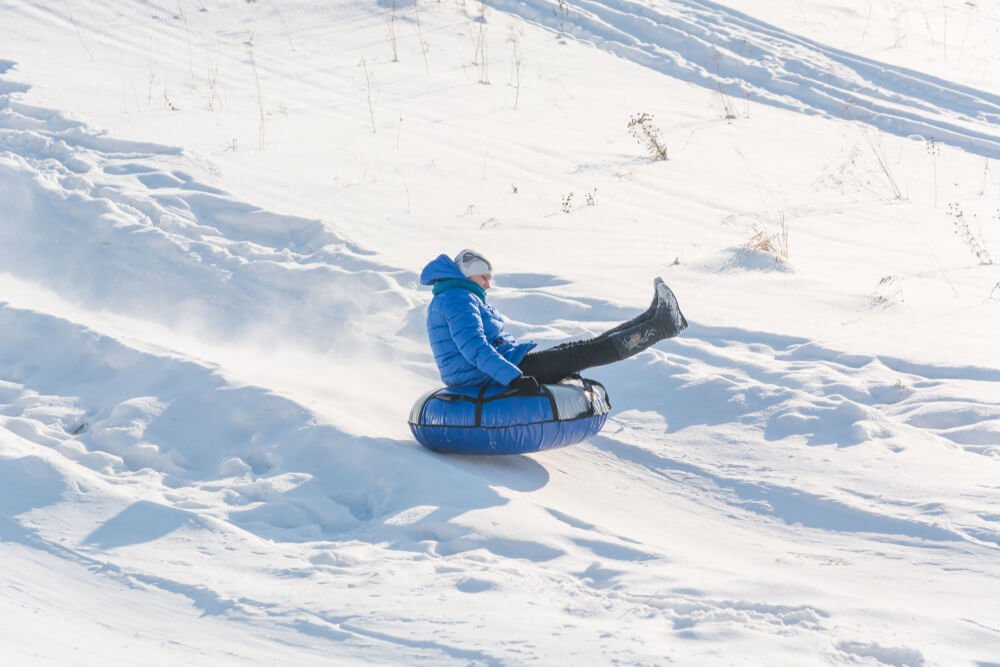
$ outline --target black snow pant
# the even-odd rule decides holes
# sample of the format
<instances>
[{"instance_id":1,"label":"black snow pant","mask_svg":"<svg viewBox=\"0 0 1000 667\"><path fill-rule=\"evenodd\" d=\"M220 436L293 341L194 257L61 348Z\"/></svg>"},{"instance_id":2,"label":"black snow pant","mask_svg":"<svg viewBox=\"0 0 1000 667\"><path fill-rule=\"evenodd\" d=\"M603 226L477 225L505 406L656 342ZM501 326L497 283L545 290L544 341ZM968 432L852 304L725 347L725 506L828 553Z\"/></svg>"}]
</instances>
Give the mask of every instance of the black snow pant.
<instances>
[{"instance_id":1,"label":"black snow pant","mask_svg":"<svg viewBox=\"0 0 1000 667\"><path fill-rule=\"evenodd\" d=\"M610 336L603 335L596 338L566 343L547 349L528 353L518 366L525 375L532 376L539 382L545 384L555 383L591 367L609 364L620 360L621 356Z\"/></svg>"},{"instance_id":2,"label":"black snow pant","mask_svg":"<svg viewBox=\"0 0 1000 667\"><path fill-rule=\"evenodd\" d=\"M528 353L518 366L524 375L534 377L539 382L545 384L555 383L589 368L608 364L628 358L661 340L675 336L688 326L672 291L663 283L662 279L658 278L654 281L655 290L654 299L648 310L638 316L611 329L594 338L562 344L552 348Z\"/></svg>"}]
</instances>

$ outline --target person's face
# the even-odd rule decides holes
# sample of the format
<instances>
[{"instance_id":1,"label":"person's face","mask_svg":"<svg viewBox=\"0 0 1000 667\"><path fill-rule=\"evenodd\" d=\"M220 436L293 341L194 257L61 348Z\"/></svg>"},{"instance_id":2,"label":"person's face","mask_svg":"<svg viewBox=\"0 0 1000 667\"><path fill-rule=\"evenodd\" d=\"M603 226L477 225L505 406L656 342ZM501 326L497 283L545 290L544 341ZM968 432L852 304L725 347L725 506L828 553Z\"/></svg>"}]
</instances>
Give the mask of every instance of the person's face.
<instances>
[{"instance_id":1,"label":"person's face","mask_svg":"<svg viewBox=\"0 0 1000 667\"><path fill-rule=\"evenodd\" d=\"M485 290L491 289L491 282L492 276L488 274L479 274L468 277L469 279Z\"/></svg>"}]
</instances>

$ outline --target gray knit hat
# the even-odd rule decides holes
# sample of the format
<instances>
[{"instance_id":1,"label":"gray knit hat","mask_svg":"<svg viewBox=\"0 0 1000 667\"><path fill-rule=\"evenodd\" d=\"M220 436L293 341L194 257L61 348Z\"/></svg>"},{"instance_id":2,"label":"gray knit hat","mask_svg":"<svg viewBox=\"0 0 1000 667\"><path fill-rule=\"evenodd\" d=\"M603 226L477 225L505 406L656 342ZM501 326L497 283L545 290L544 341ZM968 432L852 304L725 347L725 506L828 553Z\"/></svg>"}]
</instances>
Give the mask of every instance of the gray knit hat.
<instances>
[{"instance_id":1,"label":"gray knit hat","mask_svg":"<svg viewBox=\"0 0 1000 667\"><path fill-rule=\"evenodd\" d=\"M457 254L453 261L463 274L467 277L478 275L486 275L492 278L492 265L484 256L476 251L468 249L464 249Z\"/></svg>"}]
</instances>

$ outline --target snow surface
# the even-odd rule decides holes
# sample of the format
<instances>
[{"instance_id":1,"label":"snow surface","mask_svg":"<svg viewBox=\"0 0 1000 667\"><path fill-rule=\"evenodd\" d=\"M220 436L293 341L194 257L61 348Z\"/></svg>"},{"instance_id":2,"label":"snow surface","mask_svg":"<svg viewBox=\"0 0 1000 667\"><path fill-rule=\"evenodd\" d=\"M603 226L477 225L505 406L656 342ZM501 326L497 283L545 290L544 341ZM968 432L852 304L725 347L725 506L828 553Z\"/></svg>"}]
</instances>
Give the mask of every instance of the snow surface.
<instances>
[{"instance_id":1,"label":"snow surface","mask_svg":"<svg viewBox=\"0 0 1000 667\"><path fill-rule=\"evenodd\" d=\"M1000 140L1000 7L990 2L559 0L321 2L317 0L7 1L0 3L0 568L0 659L9 665L366 664L1000 665ZM429 293L416 279L426 260L467 246L490 256L499 275L490 295L517 336L550 344L601 331L646 307L656 274L677 292L691 328L624 363L591 371L609 388L614 410L605 431L586 444L531 456L484 458L435 456L412 441L405 423L412 401L439 383L422 326ZM649 113L669 149L669 161L653 161L627 131L628 120ZM785 233L788 253L748 245Z\"/></svg>"}]
</instances>

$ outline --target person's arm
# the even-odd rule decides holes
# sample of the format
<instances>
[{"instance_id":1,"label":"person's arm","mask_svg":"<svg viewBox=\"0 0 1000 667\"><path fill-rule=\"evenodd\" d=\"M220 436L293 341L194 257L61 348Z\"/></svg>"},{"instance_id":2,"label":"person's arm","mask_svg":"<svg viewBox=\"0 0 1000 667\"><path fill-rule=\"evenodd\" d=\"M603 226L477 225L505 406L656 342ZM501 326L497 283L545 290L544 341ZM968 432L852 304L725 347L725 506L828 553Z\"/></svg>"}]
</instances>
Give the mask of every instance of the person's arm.
<instances>
[{"instance_id":1,"label":"person's arm","mask_svg":"<svg viewBox=\"0 0 1000 667\"><path fill-rule=\"evenodd\" d=\"M495 379L499 384L508 385L523 374L520 369L501 355L486 337L481 314L471 293L460 294L450 297L454 300L453 307L448 309L446 318L450 335L464 358L479 370Z\"/></svg>"}]
</instances>

